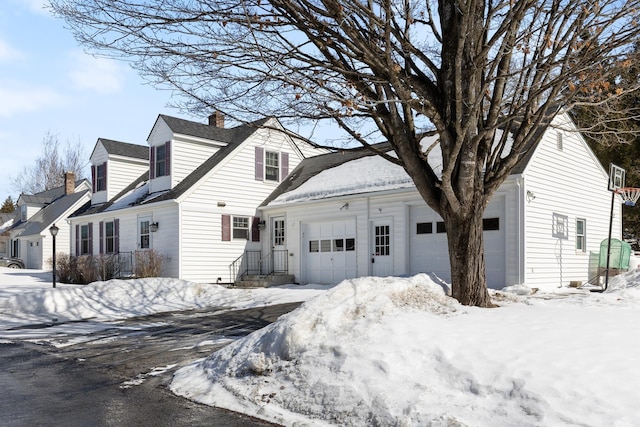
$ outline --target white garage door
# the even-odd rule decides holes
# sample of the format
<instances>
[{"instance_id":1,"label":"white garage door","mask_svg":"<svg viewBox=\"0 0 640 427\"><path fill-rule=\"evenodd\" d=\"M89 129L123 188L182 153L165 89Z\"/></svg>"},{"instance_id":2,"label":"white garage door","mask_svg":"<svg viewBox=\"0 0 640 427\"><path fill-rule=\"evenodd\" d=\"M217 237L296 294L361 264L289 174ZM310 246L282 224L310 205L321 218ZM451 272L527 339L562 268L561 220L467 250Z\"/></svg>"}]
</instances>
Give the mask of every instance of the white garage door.
<instances>
[{"instance_id":1,"label":"white garage door","mask_svg":"<svg viewBox=\"0 0 640 427\"><path fill-rule=\"evenodd\" d=\"M441 218L427 206L411 206L410 211L409 242L410 246L410 274L416 274L422 272L433 272L445 281L450 281L451 277L446 235ZM506 285L506 246L504 212L504 198L496 198L491 203L484 215L484 226L485 254L487 283L489 287L499 289Z\"/></svg>"},{"instance_id":2,"label":"white garage door","mask_svg":"<svg viewBox=\"0 0 640 427\"><path fill-rule=\"evenodd\" d=\"M355 220L346 220L317 223L302 224L303 234L302 251L304 255L302 264L303 270L301 275L304 283L335 284L345 279L356 277L357 272L356 259L356 233Z\"/></svg>"}]
</instances>

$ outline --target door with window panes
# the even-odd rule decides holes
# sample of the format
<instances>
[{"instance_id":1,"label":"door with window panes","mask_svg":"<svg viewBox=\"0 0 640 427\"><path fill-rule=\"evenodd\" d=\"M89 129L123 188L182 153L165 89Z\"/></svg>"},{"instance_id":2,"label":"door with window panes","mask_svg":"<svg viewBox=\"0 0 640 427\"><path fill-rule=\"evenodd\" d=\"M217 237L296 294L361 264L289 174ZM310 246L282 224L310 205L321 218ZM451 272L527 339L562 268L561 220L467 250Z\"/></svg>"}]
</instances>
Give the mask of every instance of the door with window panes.
<instances>
[{"instance_id":1,"label":"door with window panes","mask_svg":"<svg viewBox=\"0 0 640 427\"><path fill-rule=\"evenodd\" d=\"M392 274L393 259L392 248L392 229L390 221L386 220L387 221L380 221L372 222L372 233L373 237L372 242L371 267L372 275L382 277L388 276Z\"/></svg>"},{"instance_id":2,"label":"door with window panes","mask_svg":"<svg viewBox=\"0 0 640 427\"><path fill-rule=\"evenodd\" d=\"M143 217L139 217L138 224L138 237L137 248L143 250L151 248L151 234L150 225L152 221L152 216L145 216Z\"/></svg>"},{"instance_id":3,"label":"door with window panes","mask_svg":"<svg viewBox=\"0 0 640 427\"><path fill-rule=\"evenodd\" d=\"M271 228L272 232L271 236L273 271L275 273L288 273L288 255L286 245L286 229L284 217L271 218Z\"/></svg>"}]
</instances>

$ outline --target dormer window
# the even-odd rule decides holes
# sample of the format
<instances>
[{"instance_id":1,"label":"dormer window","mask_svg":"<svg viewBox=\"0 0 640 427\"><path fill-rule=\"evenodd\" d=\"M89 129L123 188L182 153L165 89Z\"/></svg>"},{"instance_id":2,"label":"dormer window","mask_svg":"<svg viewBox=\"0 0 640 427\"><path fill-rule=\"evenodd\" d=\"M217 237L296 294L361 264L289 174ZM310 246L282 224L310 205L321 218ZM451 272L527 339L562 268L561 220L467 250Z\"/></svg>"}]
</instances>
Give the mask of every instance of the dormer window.
<instances>
[{"instance_id":1,"label":"dormer window","mask_svg":"<svg viewBox=\"0 0 640 427\"><path fill-rule=\"evenodd\" d=\"M94 193L102 191L106 191L107 187L107 166L106 162L99 165L93 166L91 171L92 175L93 191Z\"/></svg>"},{"instance_id":2,"label":"dormer window","mask_svg":"<svg viewBox=\"0 0 640 427\"><path fill-rule=\"evenodd\" d=\"M156 158L155 173L156 177L164 176L166 173L166 147L167 146L163 145L156 148Z\"/></svg>"},{"instance_id":3,"label":"dormer window","mask_svg":"<svg viewBox=\"0 0 640 427\"><path fill-rule=\"evenodd\" d=\"M165 144L151 147L150 166L150 170L152 175L151 178L160 177L170 175L170 141L167 141Z\"/></svg>"},{"instance_id":4,"label":"dormer window","mask_svg":"<svg viewBox=\"0 0 640 427\"><path fill-rule=\"evenodd\" d=\"M102 164L97 166L96 169L96 191L105 191L106 189L106 164Z\"/></svg>"}]
</instances>

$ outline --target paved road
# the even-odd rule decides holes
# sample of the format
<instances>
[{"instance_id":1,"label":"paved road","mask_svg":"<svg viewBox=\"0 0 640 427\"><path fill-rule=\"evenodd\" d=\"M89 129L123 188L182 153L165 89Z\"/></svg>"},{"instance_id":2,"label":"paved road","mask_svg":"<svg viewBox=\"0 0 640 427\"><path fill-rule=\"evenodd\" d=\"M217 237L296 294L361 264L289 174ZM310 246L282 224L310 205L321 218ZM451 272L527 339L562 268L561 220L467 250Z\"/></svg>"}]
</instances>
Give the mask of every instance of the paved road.
<instances>
[{"instance_id":1,"label":"paved road","mask_svg":"<svg viewBox=\"0 0 640 427\"><path fill-rule=\"evenodd\" d=\"M56 339L61 343L68 339L67 346L56 348L51 346L18 341L0 345L0 426L164 426L273 426L268 423L228 411L195 403L172 394L167 387L175 370L196 359L202 358L236 339L265 326L295 308L299 304L284 304L262 308L229 312L191 311L156 315L112 323L112 328L83 337L60 336Z\"/></svg>"}]
</instances>

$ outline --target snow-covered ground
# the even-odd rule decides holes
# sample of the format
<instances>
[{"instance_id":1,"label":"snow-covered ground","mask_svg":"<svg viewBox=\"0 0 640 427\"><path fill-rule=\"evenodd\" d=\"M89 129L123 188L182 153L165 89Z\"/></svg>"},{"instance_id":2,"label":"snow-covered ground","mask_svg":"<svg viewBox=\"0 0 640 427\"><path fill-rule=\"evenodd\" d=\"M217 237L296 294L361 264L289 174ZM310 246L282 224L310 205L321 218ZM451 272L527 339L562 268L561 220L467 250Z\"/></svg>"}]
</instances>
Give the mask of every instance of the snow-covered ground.
<instances>
[{"instance_id":1,"label":"snow-covered ground","mask_svg":"<svg viewBox=\"0 0 640 427\"><path fill-rule=\"evenodd\" d=\"M61 319L95 318L112 319L158 311L209 306L244 307L311 298L301 307L267 327L233 343L219 351L178 371L171 386L174 392L211 405L220 406L290 426L319 426L323 425L378 426L635 426L640 425L640 273L636 271L612 279L607 293L593 293L572 289L528 295L525 285L492 294L499 308L481 309L461 306L443 293L443 287L424 274L408 278L364 278L347 281L333 288L305 289L293 286L275 289L239 291L169 279L149 279L126 282L114 281L79 287L64 285L54 291L46 281L28 280L29 272L0 270L0 329L23 322L27 323L56 316Z\"/></svg>"}]
</instances>

